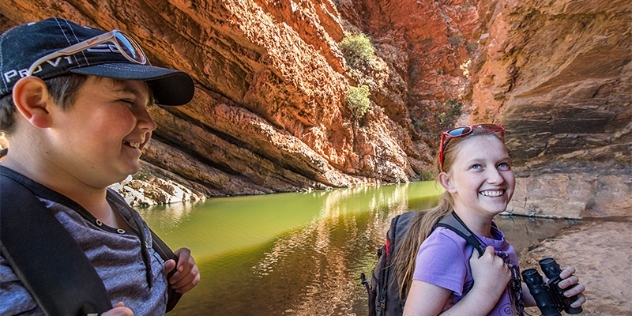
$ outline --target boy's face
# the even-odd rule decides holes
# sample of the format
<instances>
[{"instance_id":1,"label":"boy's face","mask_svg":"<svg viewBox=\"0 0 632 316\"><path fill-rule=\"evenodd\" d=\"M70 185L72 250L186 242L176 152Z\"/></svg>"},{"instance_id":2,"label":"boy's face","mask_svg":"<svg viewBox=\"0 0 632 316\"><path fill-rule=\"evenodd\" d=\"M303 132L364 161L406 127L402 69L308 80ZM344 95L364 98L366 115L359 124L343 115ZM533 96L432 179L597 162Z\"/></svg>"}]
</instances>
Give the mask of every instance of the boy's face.
<instances>
[{"instance_id":1,"label":"boy's face","mask_svg":"<svg viewBox=\"0 0 632 316\"><path fill-rule=\"evenodd\" d=\"M511 167L511 161L506 148L502 141L490 134L489 136L476 136L461 142L455 153L456 158L449 172L450 181L453 187L449 190L455 200L455 208L461 208L466 212L474 212L480 216L491 217L505 210L512 196L515 185L515 177Z\"/></svg>"},{"instance_id":2,"label":"boy's face","mask_svg":"<svg viewBox=\"0 0 632 316\"><path fill-rule=\"evenodd\" d=\"M51 138L58 149L55 157L56 163L87 185L100 188L122 180L139 170L141 151L147 144L156 125L146 110L151 101L147 84L142 81L117 81L106 78L89 77L77 92L73 105L64 112L58 107L51 107L54 112Z\"/></svg>"}]
</instances>

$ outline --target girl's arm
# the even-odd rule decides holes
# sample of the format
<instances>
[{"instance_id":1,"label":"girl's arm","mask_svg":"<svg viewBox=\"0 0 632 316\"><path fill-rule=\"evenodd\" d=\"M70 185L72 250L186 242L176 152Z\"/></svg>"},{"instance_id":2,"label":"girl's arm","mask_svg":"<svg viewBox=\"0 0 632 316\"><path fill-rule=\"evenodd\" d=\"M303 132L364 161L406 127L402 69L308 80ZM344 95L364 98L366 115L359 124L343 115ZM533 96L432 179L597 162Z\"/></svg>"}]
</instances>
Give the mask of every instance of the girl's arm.
<instances>
[{"instance_id":1,"label":"girl's arm","mask_svg":"<svg viewBox=\"0 0 632 316\"><path fill-rule=\"evenodd\" d=\"M411 287L407 296L403 314L405 316L437 315L440 314L446 302L450 296L451 292L450 290L421 281L413 280Z\"/></svg>"},{"instance_id":2,"label":"girl's arm","mask_svg":"<svg viewBox=\"0 0 632 316\"><path fill-rule=\"evenodd\" d=\"M406 304L404 310L404 315L407 316L446 315L487 315L495 306L504 292L511 277L511 272L502 259L494 254L494 247L488 246L484 254L479 259L476 251L474 251L470 259L470 264L473 277L475 281L472 288L458 303L442 313L441 312L446 302L450 296L451 291L425 282L414 280L408 294Z\"/></svg>"}]
</instances>

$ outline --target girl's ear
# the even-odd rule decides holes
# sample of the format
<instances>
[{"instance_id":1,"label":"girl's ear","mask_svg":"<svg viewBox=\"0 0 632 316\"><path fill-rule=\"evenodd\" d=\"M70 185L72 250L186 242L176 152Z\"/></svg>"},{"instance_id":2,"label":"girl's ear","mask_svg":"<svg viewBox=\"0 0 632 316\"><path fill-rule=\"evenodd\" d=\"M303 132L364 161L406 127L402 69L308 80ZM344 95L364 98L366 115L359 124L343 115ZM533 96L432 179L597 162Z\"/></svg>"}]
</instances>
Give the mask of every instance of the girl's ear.
<instances>
[{"instance_id":1,"label":"girl's ear","mask_svg":"<svg viewBox=\"0 0 632 316\"><path fill-rule=\"evenodd\" d=\"M438 177L438 181L445 190L450 193L456 193L456 190L450 177L446 172L441 172Z\"/></svg>"},{"instance_id":2,"label":"girl's ear","mask_svg":"<svg viewBox=\"0 0 632 316\"><path fill-rule=\"evenodd\" d=\"M49 106L50 98L48 95L47 86L43 80L37 77L30 76L28 77L22 78L17 82L13 88L13 100L16 107L23 117L33 125L40 128L45 128L50 126L51 120L47 106Z\"/></svg>"}]
</instances>

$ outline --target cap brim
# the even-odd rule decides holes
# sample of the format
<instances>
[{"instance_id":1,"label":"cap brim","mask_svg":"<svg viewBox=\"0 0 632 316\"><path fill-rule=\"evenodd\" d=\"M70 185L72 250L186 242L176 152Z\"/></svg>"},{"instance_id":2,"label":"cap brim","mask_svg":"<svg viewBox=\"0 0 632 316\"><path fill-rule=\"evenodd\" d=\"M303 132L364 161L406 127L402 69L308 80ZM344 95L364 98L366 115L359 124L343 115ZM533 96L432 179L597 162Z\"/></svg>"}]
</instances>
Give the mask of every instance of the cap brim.
<instances>
[{"instance_id":1,"label":"cap brim","mask_svg":"<svg viewBox=\"0 0 632 316\"><path fill-rule=\"evenodd\" d=\"M148 82L156 103L161 105L174 106L186 104L192 100L194 93L194 84L192 78L187 73L177 70L145 65L128 63L109 63L85 67L75 68L68 70L73 73L103 77L124 80L140 80Z\"/></svg>"}]
</instances>

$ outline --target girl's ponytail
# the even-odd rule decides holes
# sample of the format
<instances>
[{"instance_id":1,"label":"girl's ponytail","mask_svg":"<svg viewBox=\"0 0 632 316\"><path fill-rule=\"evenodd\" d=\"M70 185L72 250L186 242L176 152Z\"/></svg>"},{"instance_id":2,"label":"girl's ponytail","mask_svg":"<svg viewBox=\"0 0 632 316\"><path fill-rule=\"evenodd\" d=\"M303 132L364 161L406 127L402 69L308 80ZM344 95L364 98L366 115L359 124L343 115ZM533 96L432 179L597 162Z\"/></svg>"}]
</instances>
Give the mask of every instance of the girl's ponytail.
<instances>
[{"instance_id":1,"label":"girl's ponytail","mask_svg":"<svg viewBox=\"0 0 632 316\"><path fill-rule=\"evenodd\" d=\"M428 237L436 223L443 217L451 213L453 209L452 204L452 199L448 192L444 192L440 198L440 202L438 206L426 212L418 212L412 219L410 226L394 259L393 263L398 284L400 297L406 297L412 283L412 279L415 266L415 260L421 244Z\"/></svg>"}]
</instances>

